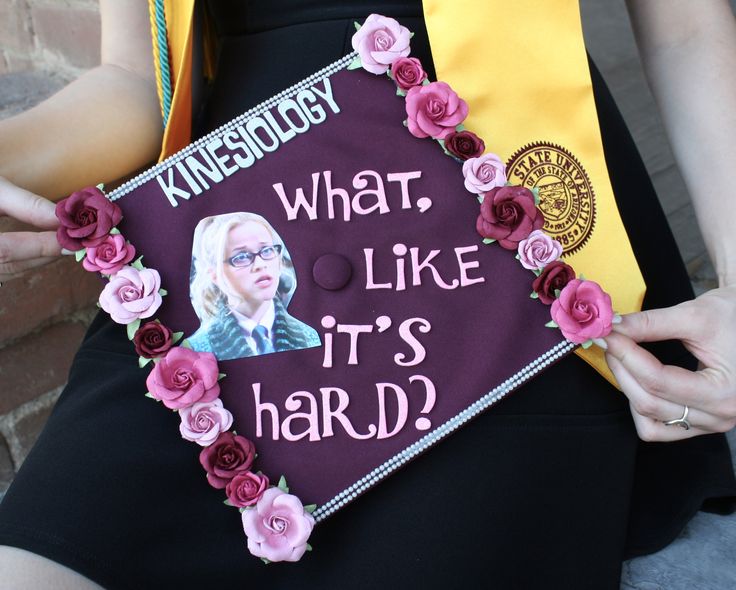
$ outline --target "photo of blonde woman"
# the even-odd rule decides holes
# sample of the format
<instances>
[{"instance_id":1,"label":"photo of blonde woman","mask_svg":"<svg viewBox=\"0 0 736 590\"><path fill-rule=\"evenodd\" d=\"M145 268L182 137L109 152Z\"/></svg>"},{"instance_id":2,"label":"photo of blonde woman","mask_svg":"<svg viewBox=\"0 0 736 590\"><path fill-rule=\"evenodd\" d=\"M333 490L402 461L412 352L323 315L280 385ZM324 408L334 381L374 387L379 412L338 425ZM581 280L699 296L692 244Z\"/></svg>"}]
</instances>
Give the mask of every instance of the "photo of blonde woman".
<instances>
[{"instance_id":1,"label":"photo of blonde woman","mask_svg":"<svg viewBox=\"0 0 736 590\"><path fill-rule=\"evenodd\" d=\"M284 242L266 219L259 215L247 212L237 212L203 218L194 231L192 273L190 277L190 295L193 307L201 323L200 328L186 340L193 350L213 353L220 361L298 349L321 346L319 336L313 328L290 315L286 308L296 288L296 275Z\"/></svg>"}]
</instances>

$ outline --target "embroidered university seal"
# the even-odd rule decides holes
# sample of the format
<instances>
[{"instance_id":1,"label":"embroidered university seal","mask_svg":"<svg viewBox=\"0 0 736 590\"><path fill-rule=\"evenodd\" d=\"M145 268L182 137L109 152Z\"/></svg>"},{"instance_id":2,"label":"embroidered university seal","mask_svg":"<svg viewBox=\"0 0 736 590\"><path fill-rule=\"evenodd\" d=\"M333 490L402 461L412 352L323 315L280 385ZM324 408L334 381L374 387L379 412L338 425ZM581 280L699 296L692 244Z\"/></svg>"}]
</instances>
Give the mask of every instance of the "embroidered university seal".
<instances>
[{"instance_id":1,"label":"embroidered university seal","mask_svg":"<svg viewBox=\"0 0 736 590\"><path fill-rule=\"evenodd\" d=\"M542 142L536 142L522 147L512 155L507 164L507 176L510 182L518 183L530 189L534 187L538 187L540 200L539 208L543 211L546 220L544 230L563 245L565 254L570 254L582 248L592 232L595 221L595 204L593 187L584 168L571 152L558 145Z\"/></svg>"}]
</instances>

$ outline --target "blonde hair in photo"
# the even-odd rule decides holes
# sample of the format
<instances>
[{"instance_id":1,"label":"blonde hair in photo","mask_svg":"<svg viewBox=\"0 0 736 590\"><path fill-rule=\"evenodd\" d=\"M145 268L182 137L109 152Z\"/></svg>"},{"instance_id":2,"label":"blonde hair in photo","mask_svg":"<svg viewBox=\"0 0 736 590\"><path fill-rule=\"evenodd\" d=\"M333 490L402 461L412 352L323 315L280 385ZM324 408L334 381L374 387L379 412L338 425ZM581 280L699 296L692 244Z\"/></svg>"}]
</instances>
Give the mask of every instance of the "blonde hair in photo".
<instances>
[{"instance_id":1,"label":"blonde hair in photo","mask_svg":"<svg viewBox=\"0 0 736 590\"><path fill-rule=\"evenodd\" d=\"M246 222L255 222L264 226L270 234L274 245L282 246L281 259L281 271L277 293L286 307L296 287L296 278L292 262L284 243L280 236L265 218L257 214L248 212L236 212L207 217L199 221L194 232L192 254L192 266L190 280L190 297L194 310L203 324L216 318L222 308L234 308L242 302L224 275L227 236L231 229ZM212 280L213 275L217 278L217 284Z\"/></svg>"}]
</instances>

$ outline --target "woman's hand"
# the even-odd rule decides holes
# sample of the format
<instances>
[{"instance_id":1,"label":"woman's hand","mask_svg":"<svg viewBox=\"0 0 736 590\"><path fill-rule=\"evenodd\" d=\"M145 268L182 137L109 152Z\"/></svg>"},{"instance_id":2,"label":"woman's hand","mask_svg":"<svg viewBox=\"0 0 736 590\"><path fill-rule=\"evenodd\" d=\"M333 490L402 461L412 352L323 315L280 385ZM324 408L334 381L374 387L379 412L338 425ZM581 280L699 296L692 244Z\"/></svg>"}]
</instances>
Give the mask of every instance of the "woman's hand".
<instances>
[{"instance_id":1,"label":"woman's hand","mask_svg":"<svg viewBox=\"0 0 736 590\"><path fill-rule=\"evenodd\" d=\"M28 270L51 262L62 253L54 231L13 231L0 233L0 284L22 274ZM43 230L53 230L59 225L55 214L55 205L48 200L18 187L0 176L0 214Z\"/></svg>"},{"instance_id":2,"label":"woman's hand","mask_svg":"<svg viewBox=\"0 0 736 590\"><path fill-rule=\"evenodd\" d=\"M712 290L693 300L668 308L645 311L624 316L622 321L606 339L608 346L606 357L610 367L629 401L636 428L641 439L648 441L673 441L708 433L725 432L736 426L736 285ZM675 339L681 340L686 348L700 361L701 370L693 371L674 366L664 365L636 343ZM677 420L683 416L685 405L689 408L687 420L692 427L688 430L676 425L665 425L664 421Z\"/></svg>"}]
</instances>

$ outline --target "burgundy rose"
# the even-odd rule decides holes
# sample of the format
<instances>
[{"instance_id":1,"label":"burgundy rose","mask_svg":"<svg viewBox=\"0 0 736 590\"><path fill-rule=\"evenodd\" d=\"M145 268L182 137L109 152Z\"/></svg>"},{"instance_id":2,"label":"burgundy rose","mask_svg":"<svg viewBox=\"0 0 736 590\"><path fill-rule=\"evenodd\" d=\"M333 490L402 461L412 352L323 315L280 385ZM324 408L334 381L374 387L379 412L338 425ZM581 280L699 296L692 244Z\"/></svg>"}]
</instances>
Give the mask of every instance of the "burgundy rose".
<instances>
[{"instance_id":1,"label":"burgundy rose","mask_svg":"<svg viewBox=\"0 0 736 590\"><path fill-rule=\"evenodd\" d=\"M269 486L269 479L264 475L248 471L237 474L226 486L226 493L231 504L237 507L242 508L255 505Z\"/></svg>"},{"instance_id":2,"label":"burgundy rose","mask_svg":"<svg viewBox=\"0 0 736 590\"><path fill-rule=\"evenodd\" d=\"M505 249L516 250L520 241L525 240L533 230L541 229L544 224L544 218L542 213L535 205L533 193L524 187L516 186L493 187L484 195L476 225L477 232L484 238L495 239Z\"/></svg>"},{"instance_id":3,"label":"burgundy rose","mask_svg":"<svg viewBox=\"0 0 736 590\"><path fill-rule=\"evenodd\" d=\"M420 59L407 57L402 57L395 61L391 67L391 75L399 88L406 91L415 86L420 86L425 79L427 79L427 74L423 69Z\"/></svg>"},{"instance_id":4,"label":"burgundy rose","mask_svg":"<svg viewBox=\"0 0 736 590\"><path fill-rule=\"evenodd\" d=\"M450 133L445 139L445 149L453 155L462 160L467 160L471 158L480 157L485 150L485 145L483 140L478 137L475 133L465 130L463 131Z\"/></svg>"},{"instance_id":5,"label":"burgundy rose","mask_svg":"<svg viewBox=\"0 0 736 590\"><path fill-rule=\"evenodd\" d=\"M121 221L122 217L121 209L115 204L106 198L102 192L96 187L89 187L76 192L56 204L56 215L60 222L60 226L57 230L57 240L62 247L71 251L78 251L84 248L98 246L105 240L111 229Z\"/></svg>"},{"instance_id":6,"label":"burgundy rose","mask_svg":"<svg viewBox=\"0 0 736 590\"><path fill-rule=\"evenodd\" d=\"M227 484L238 474L249 471L255 457L255 446L251 441L239 435L235 435L229 432L222 432L214 443L201 451L199 458L201 464L207 473L207 480L214 488L221 489L226 488Z\"/></svg>"},{"instance_id":7,"label":"burgundy rose","mask_svg":"<svg viewBox=\"0 0 736 590\"><path fill-rule=\"evenodd\" d=\"M576 278L575 270L569 265L560 261L555 261L545 266L539 276L533 281L532 286L533 291L537 293L539 300L548 305L552 304L556 298L555 291L557 290L561 291L568 283Z\"/></svg>"},{"instance_id":8,"label":"burgundy rose","mask_svg":"<svg viewBox=\"0 0 736 590\"><path fill-rule=\"evenodd\" d=\"M136 352L142 357L147 358L156 358L164 355L171 347L173 343L173 333L169 328L158 322L152 321L141 325L135 333L133 340Z\"/></svg>"}]
</instances>

